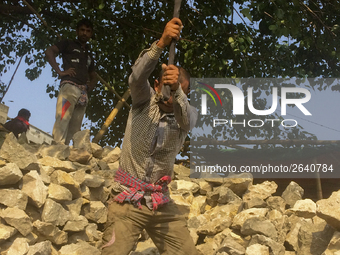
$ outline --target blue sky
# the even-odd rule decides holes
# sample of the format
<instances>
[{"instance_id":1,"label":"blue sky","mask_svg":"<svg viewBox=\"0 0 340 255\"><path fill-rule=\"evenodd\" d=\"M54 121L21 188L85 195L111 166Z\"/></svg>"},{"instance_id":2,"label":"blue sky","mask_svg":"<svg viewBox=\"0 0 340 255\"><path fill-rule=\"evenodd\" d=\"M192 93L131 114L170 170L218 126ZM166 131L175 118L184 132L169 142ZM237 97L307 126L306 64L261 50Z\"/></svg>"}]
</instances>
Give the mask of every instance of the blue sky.
<instances>
[{"instance_id":1,"label":"blue sky","mask_svg":"<svg viewBox=\"0 0 340 255\"><path fill-rule=\"evenodd\" d=\"M14 118L22 107L31 111L30 123L35 126L52 135L52 132L55 115L56 98L51 99L46 92L46 85L55 83L55 79L52 77L52 73L49 67L44 69L41 76L37 79L33 81L28 80L25 76L25 69L28 67L22 62L16 74L8 91L3 100L3 103L9 107L8 117ZM8 72L1 77L1 79L7 86L14 72L16 66L13 66Z\"/></svg>"}]
</instances>

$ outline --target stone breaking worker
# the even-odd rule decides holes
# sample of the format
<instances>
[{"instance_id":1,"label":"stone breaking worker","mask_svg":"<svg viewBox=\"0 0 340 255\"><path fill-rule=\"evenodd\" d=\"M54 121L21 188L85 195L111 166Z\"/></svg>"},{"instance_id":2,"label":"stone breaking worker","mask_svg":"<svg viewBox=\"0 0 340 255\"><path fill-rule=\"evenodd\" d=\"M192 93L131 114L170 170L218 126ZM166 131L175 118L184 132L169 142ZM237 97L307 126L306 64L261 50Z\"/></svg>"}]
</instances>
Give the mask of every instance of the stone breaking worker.
<instances>
[{"instance_id":1,"label":"stone breaking worker","mask_svg":"<svg viewBox=\"0 0 340 255\"><path fill-rule=\"evenodd\" d=\"M93 34L93 25L88 19L83 19L77 23L76 31L77 39L73 40L63 40L48 48L45 53L48 61L52 67L58 74L61 79L59 94L58 96L56 110L56 118L53 130L53 137L55 142L68 145L74 134L80 130L88 99L87 93L93 89L97 82L92 54L87 43L91 38ZM63 63L63 72L59 67L56 61L56 56L61 52Z\"/></svg>"},{"instance_id":2,"label":"stone breaking worker","mask_svg":"<svg viewBox=\"0 0 340 255\"><path fill-rule=\"evenodd\" d=\"M172 39L178 40L182 24L180 19L174 17L166 26L160 40L152 44L151 48L143 51L132 68L132 73L129 78L129 85L131 90L132 104L128 119L123 142L119 169L115 176L115 181L119 183L124 190L115 197L108 207L108 219L103 238L104 243L102 255L128 255L135 245L141 233L145 229L162 255L191 255L198 254L187 228L185 219L174 202L170 199L167 185L171 180L176 155L180 150L190 129L194 127L197 119L197 110L189 104L187 97L189 90L190 76L184 69L173 65L162 65L162 73L159 79L154 81L154 89L149 85L148 78L153 71L164 48L170 45ZM163 101L162 88L167 85L171 87L171 98L167 101Z\"/></svg>"},{"instance_id":3,"label":"stone breaking worker","mask_svg":"<svg viewBox=\"0 0 340 255\"><path fill-rule=\"evenodd\" d=\"M23 109L19 110L17 117L5 123L4 126L6 129L14 134L17 139L21 133L25 133L28 131L29 127L29 119L31 115L30 111L26 109L22 108Z\"/></svg>"}]
</instances>

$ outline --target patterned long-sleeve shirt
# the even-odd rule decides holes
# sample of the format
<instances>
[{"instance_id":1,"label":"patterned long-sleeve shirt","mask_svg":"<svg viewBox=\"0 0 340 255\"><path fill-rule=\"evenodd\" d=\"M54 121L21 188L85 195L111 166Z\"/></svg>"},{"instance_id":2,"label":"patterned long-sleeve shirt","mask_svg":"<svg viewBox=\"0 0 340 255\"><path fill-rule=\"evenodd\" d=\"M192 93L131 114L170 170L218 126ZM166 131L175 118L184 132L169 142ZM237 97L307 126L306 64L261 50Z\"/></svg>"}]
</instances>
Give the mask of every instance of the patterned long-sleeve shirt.
<instances>
[{"instance_id":1,"label":"patterned long-sleeve shirt","mask_svg":"<svg viewBox=\"0 0 340 255\"><path fill-rule=\"evenodd\" d=\"M180 86L174 93L172 91L174 111L173 113L165 113L161 111L158 105L161 95L155 92L148 82L149 77L158 62L162 50L154 43L150 48L142 52L132 68L132 73L129 78L129 85L131 90L132 104L128 119L123 142L120 163L121 169L138 178L148 183L154 183L165 175L172 175L175 158L184 142L189 130L194 127L197 119L197 110L189 104L187 97ZM146 203L150 205L150 197L145 193Z\"/></svg>"}]
</instances>

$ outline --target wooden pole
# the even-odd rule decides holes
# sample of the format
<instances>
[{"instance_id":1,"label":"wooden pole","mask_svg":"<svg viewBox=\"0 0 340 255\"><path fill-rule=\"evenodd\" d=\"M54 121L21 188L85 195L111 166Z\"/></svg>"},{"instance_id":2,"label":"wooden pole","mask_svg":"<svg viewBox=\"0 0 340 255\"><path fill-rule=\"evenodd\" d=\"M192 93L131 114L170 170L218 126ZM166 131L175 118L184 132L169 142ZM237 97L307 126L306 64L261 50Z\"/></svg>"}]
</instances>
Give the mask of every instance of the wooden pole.
<instances>
[{"instance_id":1,"label":"wooden pole","mask_svg":"<svg viewBox=\"0 0 340 255\"><path fill-rule=\"evenodd\" d=\"M103 135L107 132L108 128L109 127L116 116L118 112L122 107L124 103L130 96L130 89L128 89L124 94L121 100L118 102L116 106L112 111L106 120L101 129L97 134L92 141L94 143L98 143L101 139Z\"/></svg>"},{"instance_id":2,"label":"wooden pole","mask_svg":"<svg viewBox=\"0 0 340 255\"><path fill-rule=\"evenodd\" d=\"M170 45L169 54L168 65L174 65L175 53L176 40L173 39ZM174 3L174 8L173 17L175 18L179 18L179 14L181 5L181 0L175 0ZM164 100L168 100L170 97L171 90L170 86L163 86L162 92L163 94Z\"/></svg>"},{"instance_id":3,"label":"wooden pole","mask_svg":"<svg viewBox=\"0 0 340 255\"><path fill-rule=\"evenodd\" d=\"M112 93L114 93L119 100L122 100L122 98L107 82L97 73L96 72L97 77L101 83L102 82ZM127 100L123 100L124 105L129 109L130 109L130 105L125 101Z\"/></svg>"}]
</instances>

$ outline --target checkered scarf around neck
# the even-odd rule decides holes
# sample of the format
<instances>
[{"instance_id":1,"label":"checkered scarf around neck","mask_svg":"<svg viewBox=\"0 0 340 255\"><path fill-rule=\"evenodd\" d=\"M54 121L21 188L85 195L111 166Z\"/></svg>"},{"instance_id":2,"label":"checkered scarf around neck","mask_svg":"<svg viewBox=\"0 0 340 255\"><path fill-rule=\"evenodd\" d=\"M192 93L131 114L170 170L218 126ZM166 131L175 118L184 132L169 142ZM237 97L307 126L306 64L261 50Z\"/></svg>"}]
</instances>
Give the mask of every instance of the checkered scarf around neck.
<instances>
[{"instance_id":1,"label":"checkered scarf around neck","mask_svg":"<svg viewBox=\"0 0 340 255\"><path fill-rule=\"evenodd\" d=\"M164 176L158 180L155 184L146 183L138 178L133 176L119 168L115 175L115 181L129 188L116 196L114 200L120 203L127 202L132 203L140 209L142 209L141 202L142 198L143 198L146 191L151 192L151 196L152 200L153 210L155 210L161 205L168 203L170 200L168 196L164 195L168 190L167 186L171 181L171 176Z\"/></svg>"}]
</instances>

